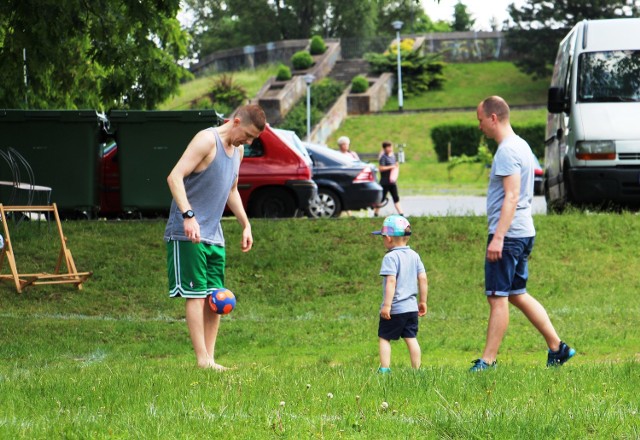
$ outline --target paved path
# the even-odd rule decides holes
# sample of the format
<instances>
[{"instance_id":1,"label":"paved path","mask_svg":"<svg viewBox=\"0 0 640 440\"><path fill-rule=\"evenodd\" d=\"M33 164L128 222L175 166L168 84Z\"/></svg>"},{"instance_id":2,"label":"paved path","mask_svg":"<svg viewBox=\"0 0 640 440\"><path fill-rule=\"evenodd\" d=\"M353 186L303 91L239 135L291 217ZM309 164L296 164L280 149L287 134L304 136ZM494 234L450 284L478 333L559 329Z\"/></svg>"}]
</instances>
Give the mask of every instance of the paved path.
<instances>
[{"instance_id":1,"label":"paved path","mask_svg":"<svg viewBox=\"0 0 640 440\"><path fill-rule=\"evenodd\" d=\"M400 203L404 211L404 214L408 216L457 216L480 215L486 215L486 197L482 196L401 196ZM533 204L533 214L546 214L546 203L543 196L535 196ZM388 205L381 209L380 214L383 217L395 213L395 209L390 199ZM359 216L372 216L372 211L361 211L353 213Z\"/></svg>"}]
</instances>

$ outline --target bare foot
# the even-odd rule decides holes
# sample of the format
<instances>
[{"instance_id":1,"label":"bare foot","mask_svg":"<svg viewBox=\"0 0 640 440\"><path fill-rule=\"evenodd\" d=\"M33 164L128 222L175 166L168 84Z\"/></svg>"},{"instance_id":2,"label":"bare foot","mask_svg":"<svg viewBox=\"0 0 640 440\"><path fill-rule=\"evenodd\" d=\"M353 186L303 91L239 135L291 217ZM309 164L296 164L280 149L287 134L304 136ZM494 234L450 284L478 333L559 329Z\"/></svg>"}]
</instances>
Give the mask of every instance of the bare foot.
<instances>
[{"instance_id":1,"label":"bare foot","mask_svg":"<svg viewBox=\"0 0 640 440\"><path fill-rule=\"evenodd\" d=\"M226 371L230 369L214 362L213 361L209 367L217 371Z\"/></svg>"}]
</instances>

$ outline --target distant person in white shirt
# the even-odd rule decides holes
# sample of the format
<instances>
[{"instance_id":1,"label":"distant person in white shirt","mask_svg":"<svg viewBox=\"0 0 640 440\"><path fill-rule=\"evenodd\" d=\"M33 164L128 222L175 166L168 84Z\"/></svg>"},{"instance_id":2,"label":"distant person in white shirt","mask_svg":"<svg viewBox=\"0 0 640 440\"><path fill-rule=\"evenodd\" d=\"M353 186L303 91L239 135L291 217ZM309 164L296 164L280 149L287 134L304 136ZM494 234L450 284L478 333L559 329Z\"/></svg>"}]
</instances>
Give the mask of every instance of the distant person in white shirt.
<instances>
[{"instance_id":1,"label":"distant person in white shirt","mask_svg":"<svg viewBox=\"0 0 640 440\"><path fill-rule=\"evenodd\" d=\"M360 160L358 154L353 151L350 150L350 140L349 138L345 136L341 136L337 141L338 146L341 153L346 155L350 157L354 160Z\"/></svg>"}]
</instances>

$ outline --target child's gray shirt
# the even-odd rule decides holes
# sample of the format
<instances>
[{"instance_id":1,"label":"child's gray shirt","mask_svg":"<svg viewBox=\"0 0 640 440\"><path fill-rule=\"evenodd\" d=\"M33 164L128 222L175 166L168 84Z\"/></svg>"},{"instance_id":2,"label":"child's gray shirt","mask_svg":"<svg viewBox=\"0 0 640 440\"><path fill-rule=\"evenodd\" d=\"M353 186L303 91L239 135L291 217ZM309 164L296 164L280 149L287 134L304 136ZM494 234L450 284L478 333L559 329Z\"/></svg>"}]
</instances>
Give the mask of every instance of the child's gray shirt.
<instances>
[{"instance_id":1,"label":"child's gray shirt","mask_svg":"<svg viewBox=\"0 0 640 440\"><path fill-rule=\"evenodd\" d=\"M399 246L393 248L387 252L383 258L380 271L380 275L384 277L382 283L383 304L386 280L386 276L391 275L396 276L396 288L391 308L391 314L395 314L411 312L418 312L418 306L417 298L418 290L418 275L426 271L419 255L408 246Z\"/></svg>"}]
</instances>

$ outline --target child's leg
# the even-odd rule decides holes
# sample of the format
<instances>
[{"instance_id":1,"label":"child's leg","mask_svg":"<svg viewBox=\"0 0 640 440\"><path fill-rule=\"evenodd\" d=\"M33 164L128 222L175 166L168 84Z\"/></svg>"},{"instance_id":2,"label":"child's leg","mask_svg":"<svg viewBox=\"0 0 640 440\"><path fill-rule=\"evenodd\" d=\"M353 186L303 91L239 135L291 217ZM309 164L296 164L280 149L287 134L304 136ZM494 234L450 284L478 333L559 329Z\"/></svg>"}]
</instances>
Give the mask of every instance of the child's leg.
<instances>
[{"instance_id":1,"label":"child's leg","mask_svg":"<svg viewBox=\"0 0 640 440\"><path fill-rule=\"evenodd\" d=\"M390 341L383 338L379 338L379 344L380 360L381 368L390 368L391 346Z\"/></svg>"},{"instance_id":2,"label":"child's leg","mask_svg":"<svg viewBox=\"0 0 640 440\"><path fill-rule=\"evenodd\" d=\"M409 350L412 367L415 369L419 368L421 364L421 350L418 342L416 338L404 338L405 343L406 343Z\"/></svg>"}]
</instances>

